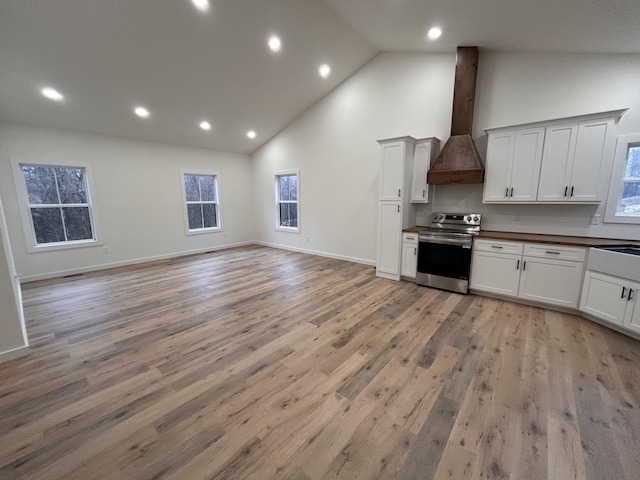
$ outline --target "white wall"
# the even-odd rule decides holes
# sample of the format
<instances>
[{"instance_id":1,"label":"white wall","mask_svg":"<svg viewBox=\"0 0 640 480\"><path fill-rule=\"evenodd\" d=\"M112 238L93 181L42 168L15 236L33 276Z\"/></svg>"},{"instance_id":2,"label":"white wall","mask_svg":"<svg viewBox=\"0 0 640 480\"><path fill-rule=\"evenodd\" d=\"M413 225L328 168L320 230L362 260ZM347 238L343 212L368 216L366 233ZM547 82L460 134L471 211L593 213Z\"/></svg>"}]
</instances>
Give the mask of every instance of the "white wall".
<instances>
[{"instance_id":1,"label":"white wall","mask_svg":"<svg viewBox=\"0 0 640 480\"><path fill-rule=\"evenodd\" d=\"M417 137L437 136L444 142L449 136L455 63L455 54L408 54L388 53L379 55L252 155L257 239L265 243L372 262L375 258L379 155L377 139L408 135ZM475 109L474 134L483 159L486 152L486 137L482 129L624 108L628 108L618 127L618 134L640 132L640 55L569 55L487 53L481 51ZM590 225L591 215L604 213L604 206L526 205L482 205L482 185L436 185L434 203L417 209L419 224L425 224L431 211L475 212L484 213L484 228L488 229L640 239L640 227L608 224ZM273 171L291 168L301 168L301 235L274 231Z\"/></svg>"},{"instance_id":2,"label":"white wall","mask_svg":"<svg viewBox=\"0 0 640 480\"><path fill-rule=\"evenodd\" d=\"M454 54L380 54L259 150L252 155L255 220L257 239L262 242L298 249L308 250L370 263L375 261L377 200L378 192L379 152L378 139L409 135L417 138L433 136L442 138L449 135L455 61ZM275 232L273 175L276 170L299 168L301 179L301 234Z\"/></svg>"},{"instance_id":3,"label":"white wall","mask_svg":"<svg viewBox=\"0 0 640 480\"><path fill-rule=\"evenodd\" d=\"M15 271L7 229L3 212L3 206L0 198L0 362L8 360L27 353L27 341L21 303L20 288L15 278Z\"/></svg>"},{"instance_id":4,"label":"white wall","mask_svg":"<svg viewBox=\"0 0 640 480\"><path fill-rule=\"evenodd\" d=\"M640 75L640 55L601 55L480 53L474 124L474 134L482 156L486 153L486 136L482 129L551 119L625 108L629 108L620 121L617 130L618 134L640 133L640 90L638 82ZM485 229L548 233L596 237L640 239L640 226L602 223L605 201L600 205L482 205L482 185L449 185L437 187L433 209L445 211L463 211L472 210L484 214L483 225ZM591 217L595 214L600 215L597 225L591 225ZM606 170L610 173L611 161Z\"/></svg>"},{"instance_id":5,"label":"white wall","mask_svg":"<svg viewBox=\"0 0 640 480\"><path fill-rule=\"evenodd\" d=\"M134 141L81 133L0 123L0 193L4 201L5 214L17 271L23 281L97 269L118 265L212 249L252 241L251 170L249 157L244 155ZM92 167L95 186L93 196L99 214L102 245L28 254L20 217L11 167L11 159L37 163L52 161L64 162L89 161ZM189 170L218 173L219 177L221 212L224 232L185 236L180 168ZM108 254L103 253L103 247L110 249Z\"/></svg>"}]
</instances>

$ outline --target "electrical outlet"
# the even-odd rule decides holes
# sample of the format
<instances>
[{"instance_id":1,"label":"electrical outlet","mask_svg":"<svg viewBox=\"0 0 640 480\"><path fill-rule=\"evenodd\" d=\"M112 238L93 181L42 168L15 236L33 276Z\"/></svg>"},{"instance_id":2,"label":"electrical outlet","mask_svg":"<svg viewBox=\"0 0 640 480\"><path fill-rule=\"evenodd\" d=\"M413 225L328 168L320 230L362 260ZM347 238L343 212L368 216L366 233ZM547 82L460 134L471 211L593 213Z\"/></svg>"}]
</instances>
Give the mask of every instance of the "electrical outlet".
<instances>
[{"instance_id":1,"label":"electrical outlet","mask_svg":"<svg viewBox=\"0 0 640 480\"><path fill-rule=\"evenodd\" d=\"M109 254L110 252L109 248L107 247L103 247L103 253L105 254Z\"/></svg>"}]
</instances>

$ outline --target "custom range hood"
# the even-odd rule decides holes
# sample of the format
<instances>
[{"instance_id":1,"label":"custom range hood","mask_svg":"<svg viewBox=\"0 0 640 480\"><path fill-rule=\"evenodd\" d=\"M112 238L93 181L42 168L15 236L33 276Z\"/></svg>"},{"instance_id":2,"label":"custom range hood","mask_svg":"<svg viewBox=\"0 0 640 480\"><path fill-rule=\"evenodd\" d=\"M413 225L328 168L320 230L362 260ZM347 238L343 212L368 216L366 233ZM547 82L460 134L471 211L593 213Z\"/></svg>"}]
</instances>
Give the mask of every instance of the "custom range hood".
<instances>
[{"instance_id":1,"label":"custom range hood","mask_svg":"<svg viewBox=\"0 0 640 480\"><path fill-rule=\"evenodd\" d=\"M431 184L468 183L484 183L484 166L471 135L472 130L477 70L479 52L477 47L458 47L454 88L451 136L444 146L433 165L428 171L427 182Z\"/></svg>"}]
</instances>

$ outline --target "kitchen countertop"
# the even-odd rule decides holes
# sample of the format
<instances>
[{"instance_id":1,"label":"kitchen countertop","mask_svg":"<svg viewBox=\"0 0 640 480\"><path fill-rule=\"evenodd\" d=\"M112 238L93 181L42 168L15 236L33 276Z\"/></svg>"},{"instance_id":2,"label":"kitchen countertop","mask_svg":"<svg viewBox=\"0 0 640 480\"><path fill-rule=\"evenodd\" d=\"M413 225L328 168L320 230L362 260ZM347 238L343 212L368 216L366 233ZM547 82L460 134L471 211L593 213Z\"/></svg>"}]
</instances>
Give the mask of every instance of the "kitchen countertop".
<instances>
[{"instance_id":1,"label":"kitchen countertop","mask_svg":"<svg viewBox=\"0 0 640 480\"><path fill-rule=\"evenodd\" d=\"M571 236L541 234L523 233L482 230L475 238L484 239L491 239L535 243L562 245L585 247L628 244L640 246L640 241L635 241L631 240L589 237ZM404 233L417 233L425 227L421 226L417 226L403 230Z\"/></svg>"}]
</instances>

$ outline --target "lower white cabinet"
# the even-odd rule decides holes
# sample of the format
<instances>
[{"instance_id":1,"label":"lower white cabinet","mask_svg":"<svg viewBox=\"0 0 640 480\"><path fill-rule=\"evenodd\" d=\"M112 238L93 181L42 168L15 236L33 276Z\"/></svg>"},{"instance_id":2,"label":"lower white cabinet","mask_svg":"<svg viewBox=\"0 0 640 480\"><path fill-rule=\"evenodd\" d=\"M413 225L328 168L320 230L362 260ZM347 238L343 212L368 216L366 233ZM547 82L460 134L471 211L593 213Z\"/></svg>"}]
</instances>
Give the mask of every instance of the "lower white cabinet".
<instances>
[{"instance_id":1,"label":"lower white cabinet","mask_svg":"<svg viewBox=\"0 0 640 480\"><path fill-rule=\"evenodd\" d=\"M577 308L580 295L580 287L584 266L585 249L576 247L560 247L537 244L526 244L515 242L476 240L474 244L470 286L474 290L487 292L570 308Z\"/></svg>"},{"instance_id":2,"label":"lower white cabinet","mask_svg":"<svg viewBox=\"0 0 640 480\"><path fill-rule=\"evenodd\" d=\"M401 276L411 278L415 278L417 273L417 260L418 238L418 234L404 233L403 235L402 250Z\"/></svg>"},{"instance_id":3,"label":"lower white cabinet","mask_svg":"<svg viewBox=\"0 0 640 480\"><path fill-rule=\"evenodd\" d=\"M640 283L596 272L587 271L585 275L580 306L580 310L602 320L625 328L640 334L640 302L636 302L640 287Z\"/></svg>"},{"instance_id":4,"label":"lower white cabinet","mask_svg":"<svg viewBox=\"0 0 640 480\"><path fill-rule=\"evenodd\" d=\"M402 224L402 208L400 202L379 202L379 209L378 243L377 256L377 265L376 272L378 276L395 280L399 280L400 272L401 238Z\"/></svg>"}]
</instances>

